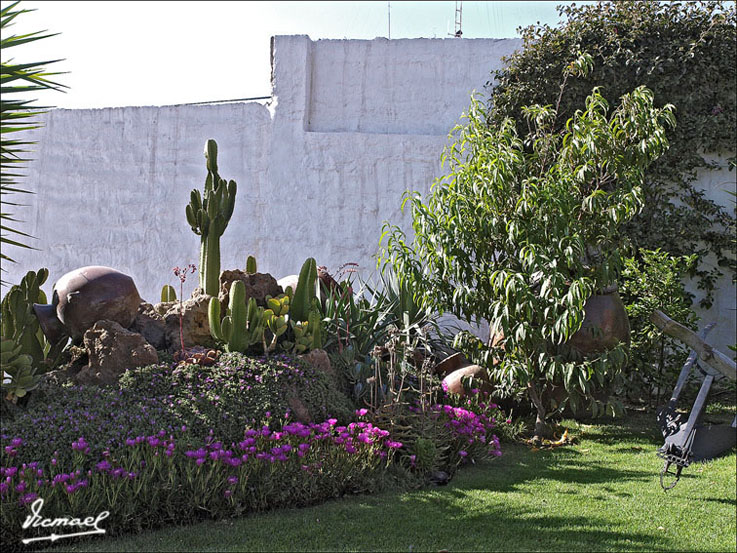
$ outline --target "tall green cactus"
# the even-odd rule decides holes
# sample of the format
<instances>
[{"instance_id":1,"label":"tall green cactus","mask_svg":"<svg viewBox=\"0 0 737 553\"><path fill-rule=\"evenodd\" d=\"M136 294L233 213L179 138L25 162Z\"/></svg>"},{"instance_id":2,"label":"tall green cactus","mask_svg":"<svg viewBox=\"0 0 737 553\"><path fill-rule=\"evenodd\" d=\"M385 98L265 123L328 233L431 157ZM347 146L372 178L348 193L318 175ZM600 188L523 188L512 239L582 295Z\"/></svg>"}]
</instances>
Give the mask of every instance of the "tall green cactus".
<instances>
[{"instance_id":1,"label":"tall green cactus","mask_svg":"<svg viewBox=\"0 0 737 553\"><path fill-rule=\"evenodd\" d=\"M255 298L250 298L247 305L245 299L245 286L242 281L238 280L232 283L229 294L229 305L226 316L221 320L220 315L220 303L216 296L210 299L208 314L208 319L212 336L216 339L225 343L225 349L229 352L237 351L243 353L253 344L263 342L265 325L264 308L257 306Z\"/></svg>"},{"instance_id":2,"label":"tall green cactus","mask_svg":"<svg viewBox=\"0 0 737 553\"><path fill-rule=\"evenodd\" d=\"M314 258L308 258L301 268L296 289L290 305L290 320L303 322L308 320L309 314L312 307L312 299L316 297L317 273L317 266Z\"/></svg>"},{"instance_id":3,"label":"tall green cactus","mask_svg":"<svg viewBox=\"0 0 737 553\"><path fill-rule=\"evenodd\" d=\"M206 178L203 197L197 189L191 191L190 203L186 207L186 217L194 233L201 237L201 243L199 272L200 286L206 294L217 296L219 291L220 261L220 239L228 224L233 212L237 187L235 180L227 182L219 176L217 162L217 145L214 139L208 139L205 149L206 163L208 174Z\"/></svg>"}]
</instances>

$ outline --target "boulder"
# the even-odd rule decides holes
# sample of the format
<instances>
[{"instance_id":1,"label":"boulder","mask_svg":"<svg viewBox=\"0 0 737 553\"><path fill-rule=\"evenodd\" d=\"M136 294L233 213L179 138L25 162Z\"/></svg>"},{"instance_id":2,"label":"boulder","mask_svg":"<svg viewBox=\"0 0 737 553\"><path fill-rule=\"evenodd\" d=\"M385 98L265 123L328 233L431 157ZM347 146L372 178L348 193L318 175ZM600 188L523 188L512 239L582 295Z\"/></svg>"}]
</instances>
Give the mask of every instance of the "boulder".
<instances>
[{"instance_id":1,"label":"boulder","mask_svg":"<svg viewBox=\"0 0 737 553\"><path fill-rule=\"evenodd\" d=\"M209 303L211 296L201 293L196 289L192 297L182 302L181 307L178 301L167 311L163 318L166 326L166 339L170 353L181 349L180 336L180 313L182 313L182 331L184 346L188 347L197 345L207 347L215 346L215 341L211 335L208 318Z\"/></svg>"},{"instance_id":2,"label":"boulder","mask_svg":"<svg viewBox=\"0 0 737 553\"><path fill-rule=\"evenodd\" d=\"M146 302L142 302L139 306L137 316L129 329L142 335L146 340L150 344L157 350L162 350L166 348L166 327L163 315L158 312L154 306Z\"/></svg>"},{"instance_id":3,"label":"boulder","mask_svg":"<svg viewBox=\"0 0 737 553\"><path fill-rule=\"evenodd\" d=\"M114 384L123 373L128 369L154 364L159 360L156 351L145 339L142 335L124 328L115 321L104 320L97 322L84 333L83 342L88 354L89 364L82 369L76 376L77 383L99 385Z\"/></svg>"},{"instance_id":4,"label":"boulder","mask_svg":"<svg viewBox=\"0 0 737 553\"><path fill-rule=\"evenodd\" d=\"M329 357L326 351L321 349L312 349L309 353L298 356L301 359L313 366L316 370L325 374L331 379L331 381L337 384L338 376L331 364Z\"/></svg>"},{"instance_id":5,"label":"boulder","mask_svg":"<svg viewBox=\"0 0 737 553\"><path fill-rule=\"evenodd\" d=\"M163 317L165 316L167 312L175 306L178 305L178 301L173 301L169 302L163 302L157 303L153 305L153 310L157 313Z\"/></svg>"},{"instance_id":6,"label":"boulder","mask_svg":"<svg viewBox=\"0 0 737 553\"><path fill-rule=\"evenodd\" d=\"M302 400L299 396L296 385L291 384L287 391L286 398L288 406L296 421L306 424L312 423L312 421L309 410Z\"/></svg>"},{"instance_id":7,"label":"boulder","mask_svg":"<svg viewBox=\"0 0 737 553\"><path fill-rule=\"evenodd\" d=\"M246 303L252 296L260 307L266 307L266 296L270 296L275 297L281 294L282 290L273 276L267 273L256 273L250 274L237 269L223 271L220 276L220 291L218 297L221 304L221 313L224 314L229 302L229 293L232 283L237 280L244 282L246 294Z\"/></svg>"},{"instance_id":8,"label":"boulder","mask_svg":"<svg viewBox=\"0 0 737 553\"><path fill-rule=\"evenodd\" d=\"M294 274L295 275L289 275L282 278L278 280L277 284L282 289L282 293L286 293L287 288L291 287L293 292L296 291L297 284L299 279L298 275Z\"/></svg>"}]
</instances>

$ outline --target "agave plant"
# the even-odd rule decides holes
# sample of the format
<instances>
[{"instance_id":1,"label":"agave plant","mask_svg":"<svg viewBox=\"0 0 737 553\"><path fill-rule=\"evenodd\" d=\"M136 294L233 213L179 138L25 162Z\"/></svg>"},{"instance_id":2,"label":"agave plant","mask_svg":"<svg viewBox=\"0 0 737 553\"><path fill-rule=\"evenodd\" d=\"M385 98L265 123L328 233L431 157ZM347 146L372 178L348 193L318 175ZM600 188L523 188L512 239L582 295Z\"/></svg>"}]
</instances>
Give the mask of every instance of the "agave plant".
<instances>
[{"instance_id":1,"label":"agave plant","mask_svg":"<svg viewBox=\"0 0 737 553\"><path fill-rule=\"evenodd\" d=\"M53 36L42 31L19 35L10 34L8 30L16 16L35 10L17 9L19 2L17 1L0 10L0 29L2 33L0 48L3 56L0 77L0 125L2 136L0 143L0 198L2 205L0 212L0 242L4 248L0 258L4 261L14 262L5 252L7 245L30 248L25 239L32 237L12 224L18 221L5 209L5 205L16 207L22 205L7 200L7 196L14 193L26 194L31 192L19 186L18 179L23 175L19 171L23 168L23 164L29 161L25 156L28 152L28 147L34 143L18 133L38 128L41 124L35 117L48 107L32 106L36 99L21 99L20 95L48 89L61 91L65 86L48 79L61 73L48 73L44 66L61 60L24 63L16 63L13 58L5 58L11 48Z\"/></svg>"}]
</instances>

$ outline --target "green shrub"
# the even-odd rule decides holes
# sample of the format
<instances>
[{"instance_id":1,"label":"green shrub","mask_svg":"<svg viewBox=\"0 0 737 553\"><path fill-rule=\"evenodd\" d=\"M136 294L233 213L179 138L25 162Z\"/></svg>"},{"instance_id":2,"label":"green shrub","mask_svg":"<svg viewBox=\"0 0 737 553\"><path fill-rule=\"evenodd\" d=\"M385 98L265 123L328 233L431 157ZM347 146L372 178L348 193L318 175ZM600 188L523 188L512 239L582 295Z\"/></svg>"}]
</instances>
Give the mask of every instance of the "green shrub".
<instances>
[{"instance_id":1,"label":"green shrub","mask_svg":"<svg viewBox=\"0 0 737 553\"><path fill-rule=\"evenodd\" d=\"M695 265L698 256L673 256L664 251L640 249L637 256L626 259L622 276L621 295L626 307L632 329L630 359L624 376L625 390L630 398L644 399L648 401L653 398L659 406L662 389L674 386L679 372L688 355L688 348L681 342L665 334L650 321L650 316L657 308L674 320L692 329L696 329L699 318L691 311L692 295L685 290L682 279Z\"/></svg>"}]
</instances>

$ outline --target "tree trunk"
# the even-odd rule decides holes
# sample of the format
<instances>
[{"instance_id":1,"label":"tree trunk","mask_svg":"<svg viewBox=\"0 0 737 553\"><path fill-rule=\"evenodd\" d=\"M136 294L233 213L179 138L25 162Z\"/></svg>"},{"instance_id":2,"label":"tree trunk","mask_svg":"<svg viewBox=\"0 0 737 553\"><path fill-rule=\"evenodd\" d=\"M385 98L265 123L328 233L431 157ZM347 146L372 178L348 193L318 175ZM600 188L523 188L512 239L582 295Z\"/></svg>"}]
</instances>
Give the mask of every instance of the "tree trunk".
<instances>
[{"instance_id":1,"label":"tree trunk","mask_svg":"<svg viewBox=\"0 0 737 553\"><path fill-rule=\"evenodd\" d=\"M545 417L546 413L544 405L536 389L534 382L530 381L528 384L528 393L531 400L535 406L537 411L533 441L538 442L545 438L550 438L552 435L552 431L548 424L545 421Z\"/></svg>"}]
</instances>

